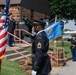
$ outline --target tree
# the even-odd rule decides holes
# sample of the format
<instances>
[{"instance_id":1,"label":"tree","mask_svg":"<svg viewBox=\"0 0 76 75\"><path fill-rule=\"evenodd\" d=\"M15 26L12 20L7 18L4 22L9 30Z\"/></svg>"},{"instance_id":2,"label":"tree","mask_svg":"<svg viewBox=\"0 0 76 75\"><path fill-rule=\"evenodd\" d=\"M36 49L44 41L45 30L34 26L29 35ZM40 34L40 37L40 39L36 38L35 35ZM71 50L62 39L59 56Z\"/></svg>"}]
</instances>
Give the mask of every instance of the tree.
<instances>
[{"instance_id":1,"label":"tree","mask_svg":"<svg viewBox=\"0 0 76 75\"><path fill-rule=\"evenodd\" d=\"M61 18L70 19L75 19L76 21L76 0L49 0L50 9L51 11L51 15L52 15L56 16L56 14L58 18L63 19Z\"/></svg>"}]
</instances>

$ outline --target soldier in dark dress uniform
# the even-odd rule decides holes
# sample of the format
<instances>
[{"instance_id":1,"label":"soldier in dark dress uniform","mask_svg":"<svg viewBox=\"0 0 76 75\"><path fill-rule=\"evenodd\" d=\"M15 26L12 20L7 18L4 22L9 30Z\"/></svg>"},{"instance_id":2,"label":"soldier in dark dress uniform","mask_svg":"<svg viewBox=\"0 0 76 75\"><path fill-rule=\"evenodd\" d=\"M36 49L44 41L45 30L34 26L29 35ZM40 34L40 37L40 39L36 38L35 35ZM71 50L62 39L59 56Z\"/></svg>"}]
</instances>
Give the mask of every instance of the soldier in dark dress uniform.
<instances>
[{"instance_id":1,"label":"soldier in dark dress uniform","mask_svg":"<svg viewBox=\"0 0 76 75\"><path fill-rule=\"evenodd\" d=\"M51 66L50 59L47 53L49 46L49 41L46 34L43 30L45 26L45 22L44 22L41 20L36 20L34 21L38 23L36 30L37 33L32 45L32 52L33 56L32 63L33 61L32 75L48 75L48 74L51 70Z\"/></svg>"},{"instance_id":2,"label":"soldier in dark dress uniform","mask_svg":"<svg viewBox=\"0 0 76 75\"><path fill-rule=\"evenodd\" d=\"M72 54L72 60L75 61L76 61L76 34L72 34L72 38L67 40L70 41L71 41L71 46L70 47Z\"/></svg>"},{"instance_id":3,"label":"soldier in dark dress uniform","mask_svg":"<svg viewBox=\"0 0 76 75\"><path fill-rule=\"evenodd\" d=\"M8 28L8 32L12 34L14 34L15 26L16 26L16 22L13 18L12 14L10 14L10 16ZM8 44L11 48L12 47L14 46L12 45L14 41L14 37L12 35L8 34Z\"/></svg>"}]
</instances>

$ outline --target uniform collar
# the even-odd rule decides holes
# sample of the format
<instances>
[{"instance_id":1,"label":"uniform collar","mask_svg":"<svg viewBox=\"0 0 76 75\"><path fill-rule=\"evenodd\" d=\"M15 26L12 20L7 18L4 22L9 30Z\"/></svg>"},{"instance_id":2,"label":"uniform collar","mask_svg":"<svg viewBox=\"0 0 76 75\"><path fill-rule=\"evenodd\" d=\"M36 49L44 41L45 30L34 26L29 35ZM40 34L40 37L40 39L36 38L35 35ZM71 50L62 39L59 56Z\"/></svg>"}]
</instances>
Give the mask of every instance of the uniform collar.
<instances>
[{"instance_id":1,"label":"uniform collar","mask_svg":"<svg viewBox=\"0 0 76 75\"><path fill-rule=\"evenodd\" d=\"M42 30L38 32L37 35L42 32L44 31Z\"/></svg>"}]
</instances>

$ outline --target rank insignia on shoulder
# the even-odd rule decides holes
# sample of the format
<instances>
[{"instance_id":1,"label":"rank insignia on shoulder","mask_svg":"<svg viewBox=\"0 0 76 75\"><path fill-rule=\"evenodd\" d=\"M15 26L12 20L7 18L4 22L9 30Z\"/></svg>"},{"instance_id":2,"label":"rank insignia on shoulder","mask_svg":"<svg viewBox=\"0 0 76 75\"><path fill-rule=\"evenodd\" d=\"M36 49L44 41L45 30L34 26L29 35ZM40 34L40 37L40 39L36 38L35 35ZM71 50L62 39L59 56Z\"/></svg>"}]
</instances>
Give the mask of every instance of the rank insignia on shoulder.
<instances>
[{"instance_id":1,"label":"rank insignia on shoulder","mask_svg":"<svg viewBox=\"0 0 76 75\"><path fill-rule=\"evenodd\" d=\"M40 42L38 42L37 47L37 48L41 48L42 46Z\"/></svg>"}]
</instances>

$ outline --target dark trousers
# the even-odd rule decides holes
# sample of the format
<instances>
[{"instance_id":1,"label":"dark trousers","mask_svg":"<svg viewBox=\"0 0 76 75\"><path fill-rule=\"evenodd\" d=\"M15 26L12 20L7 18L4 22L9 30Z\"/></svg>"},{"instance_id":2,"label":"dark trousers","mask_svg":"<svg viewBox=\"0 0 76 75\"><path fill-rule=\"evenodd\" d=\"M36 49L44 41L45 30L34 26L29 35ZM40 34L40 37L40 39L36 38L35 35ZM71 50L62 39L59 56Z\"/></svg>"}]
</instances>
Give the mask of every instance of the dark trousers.
<instances>
[{"instance_id":1,"label":"dark trousers","mask_svg":"<svg viewBox=\"0 0 76 75\"><path fill-rule=\"evenodd\" d=\"M14 37L9 34L8 35L8 45L11 46L12 46L12 45L14 41Z\"/></svg>"},{"instance_id":2,"label":"dark trousers","mask_svg":"<svg viewBox=\"0 0 76 75\"><path fill-rule=\"evenodd\" d=\"M49 75L47 74L40 74L43 75Z\"/></svg>"},{"instance_id":3,"label":"dark trousers","mask_svg":"<svg viewBox=\"0 0 76 75\"><path fill-rule=\"evenodd\" d=\"M75 60L76 60L76 49L71 49L72 55L72 59Z\"/></svg>"}]
</instances>

